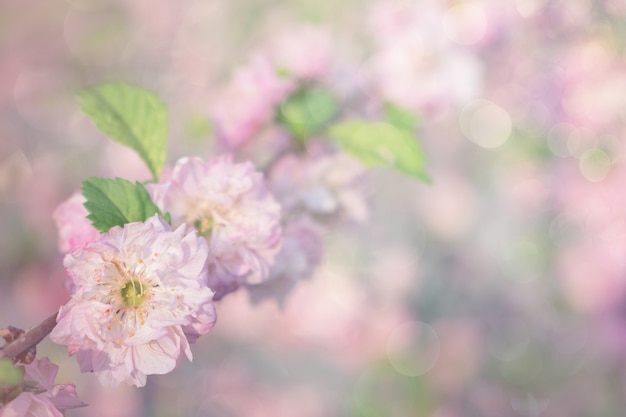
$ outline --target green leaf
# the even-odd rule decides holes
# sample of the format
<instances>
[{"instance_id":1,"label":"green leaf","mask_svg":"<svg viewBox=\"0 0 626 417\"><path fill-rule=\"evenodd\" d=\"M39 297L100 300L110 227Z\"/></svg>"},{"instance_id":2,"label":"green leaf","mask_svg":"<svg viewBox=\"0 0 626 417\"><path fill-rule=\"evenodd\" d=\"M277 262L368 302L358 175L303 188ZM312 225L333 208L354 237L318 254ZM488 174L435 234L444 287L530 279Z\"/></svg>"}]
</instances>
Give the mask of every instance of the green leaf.
<instances>
[{"instance_id":1,"label":"green leaf","mask_svg":"<svg viewBox=\"0 0 626 417\"><path fill-rule=\"evenodd\" d=\"M277 122L286 126L294 137L301 142L304 142L320 130L336 115L338 108L338 103L334 96L327 91L319 88L302 88L290 96L281 104L276 118Z\"/></svg>"},{"instance_id":2,"label":"green leaf","mask_svg":"<svg viewBox=\"0 0 626 417\"><path fill-rule=\"evenodd\" d=\"M119 82L112 82L81 90L78 94L79 103L83 112L90 116L95 125L105 134L114 140L135 150L147 165L156 181L166 160L168 125L168 114L166 106L153 93L138 87Z\"/></svg>"},{"instance_id":3,"label":"green leaf","mask_svg":"<svg viewBox=\"0 0 626 417\"><path fill-rule=\"evenodd\" d=\"M104 233L114 226L122 226L131 222L144 221L155 214L163 215L151 199L143 184L139 182L133 183L122 178L110 179L90 177L82 183L82 192L87 201L83 204L90 214L86 217L91 220L94 227Z\"/></svg>"},{"instance_id":4,"label":"green leaf","mask_svg":"<svg viewBox=\"0 0 626 417\"><path fill-rule=\"evenodd\" d=\"M417 129L420 123L420 119L418 115L408 110L391 103L386 103L384 109L385 120L398 128L412 133Z\"/></svg>"},{"instance_id":5,"label":"green leaf","mask_svg":"<svg viewBox=\"0 0 626 417\"><path fill-rule=\"evenodd\" d=\"M413 134L387 123L356 120L335 124L330 127L327 132L328 137L348 153L358 158L367 166L388 166L428 183L432 182L425 170L425 153Z\"/></svg>"},{"instance_id":6,"label":"green leaf","mask_svg":"<svg viewBox=\"0 0 626 417\"><path fill-rule=\"evenodd\" d=\"M24 372L23 368L18 366L14 365L12 361L4 359L0 359L0 386L4 385L13 386L17 386L22 384L24 376Z\"/></svg>"}]
</instances>

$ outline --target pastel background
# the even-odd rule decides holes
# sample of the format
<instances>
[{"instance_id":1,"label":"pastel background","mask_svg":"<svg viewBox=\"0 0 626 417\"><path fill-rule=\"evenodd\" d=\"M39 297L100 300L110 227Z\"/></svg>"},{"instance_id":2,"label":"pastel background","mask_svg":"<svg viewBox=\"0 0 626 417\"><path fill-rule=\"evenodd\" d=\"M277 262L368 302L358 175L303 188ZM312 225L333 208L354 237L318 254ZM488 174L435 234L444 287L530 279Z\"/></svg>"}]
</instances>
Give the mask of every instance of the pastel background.
<instances>
[{"instance_id":1,"label":"pastel background","mask_svg":"<svg viewBox=\"0 0 626 417\"><path fill-rule=\"evenodd\" d=\"M74 94L82 87L117 79L152 89L166 102L170 111L170 162L187 153L208 158L222 151L213 120L241 130L240 115L264 116L250 104L255 90L231 87L246 76L236 76L262 53L307 79L319 80L343 100L346 114L369 116L381 102L392 102L420 115L417 137L427 150L431 186L382 168L371 171L363 191L369 203L368 218L343 222L325 233L322 261L313 278L301 282L280 302L239 291L217 302L218 325L194 346L194 363L183 360L173 374L149 377L147 388L102 389L93 375L83 375L64 349L45 340L38 349L60 365L59 382L73 381L87 408L68 411L67 416L356 417L614 417L626 414L626 148L626 3L620 0L464 0L378 1L76 0L39 2L0 0L0 324L27 328L51 314L69 298L52 213L90 175L146 180L150 174L132 152L105 139L79 110ZM279 135L270 127L257 134L260 145L238 154L260 160Z\"/></svg>"}]
</instances>

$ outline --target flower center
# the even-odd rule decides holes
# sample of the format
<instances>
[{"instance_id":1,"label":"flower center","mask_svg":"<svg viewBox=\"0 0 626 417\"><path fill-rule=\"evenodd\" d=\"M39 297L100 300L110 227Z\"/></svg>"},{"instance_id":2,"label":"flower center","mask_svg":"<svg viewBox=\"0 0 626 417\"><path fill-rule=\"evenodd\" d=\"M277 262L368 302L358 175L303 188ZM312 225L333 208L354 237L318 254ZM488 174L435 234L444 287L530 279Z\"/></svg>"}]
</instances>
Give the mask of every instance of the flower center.
<instances>
[{"instance_id":1,"label":"flower center","mask_svg":"<svg viewBox=\"0 0 626 417\"><path fill-rule=\"evenodd\" d=\"M208 215L198 219L194 221L194 226L197 231L199 235L209 239L211 236L214 224L214 220L212 216Z\"/></svg>"},{"instance_id":2,"label":"flower center","mask_svg":"<svg viewBox=\"0 0 626 417\"><path fill-rule=\"evenodd\" d=\"M147 289L140 280L135 278L131 278L122 286L121 291L121 295L123 303L128 307L137 307L141 305L146 298L146 293Z\"/></svg>"}]
</instances>

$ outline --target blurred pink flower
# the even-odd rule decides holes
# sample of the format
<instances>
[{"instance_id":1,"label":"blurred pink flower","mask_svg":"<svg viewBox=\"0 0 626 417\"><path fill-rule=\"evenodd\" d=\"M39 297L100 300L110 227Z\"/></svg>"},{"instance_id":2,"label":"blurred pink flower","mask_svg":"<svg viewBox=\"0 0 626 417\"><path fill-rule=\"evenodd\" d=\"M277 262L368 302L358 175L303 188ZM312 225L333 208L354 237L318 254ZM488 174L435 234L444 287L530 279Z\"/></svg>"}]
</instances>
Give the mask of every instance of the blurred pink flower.
<instances>
[{"instance_id":1,"label":"blurred pink flower","mask_svg":"<svg viewBox=\"0 0 626 417\"><path fill-rule=\"evenodd\" d=\"M269 54L273 62L279 71L284 71L290 76L302 80L314 80L322 78L329 72L331 63L332 39L330 32L322 27L308 26L302 26L297 28L293 28L282 33L270 42Z\"/></svg>"},{"instance_id":2,"label":"blurred pink flower","mask_svg":"<svg viewBox=\"0 0 626 417\"><path fill-rule=\"evenodd\" d=\"M563 113L561 120L569 122L575 126L590 129L595 133L614 132L611 128L622 127L622 110L626 104L626 82L623 75L626 68L626 61L613 53L611 44L612 40L595 37L568 45L558 58L558 65L559 71L556 81L561 90L559 95Z\"/></svg>"},{"instance_id":3,"label":"blurred pink flower","mask_svg":"<svg viewBox=\"0 0 626 417\"><path fill-rule=\"evenodd\" d=\"M294 87L291 80L281 78L265 56L255 55L249 65L238 69L227 86L218 97L212 112L218 134L218 139L229 148L236 148L241 146L263 126L273 119L276 105L282 101Z\"/></svg>"},{"instance_id":4,"label":"blurred pink flower","mask_svg":"<svg viewBox=\"0 0 626 417\"><path fill-rule=\"evenodd\" d=\"M366 171L363 165L355 159L345 154L324 155L317 157L300 157L290 154L277 161L270 172L269 187L280 202L286 215L293 215L301 211L316 215L345 217L352 220L363 221L368 217L368 208L363 189Z\"/></svg>"},{"instance_id":5,"label":"blurred pink flower","mask_svg":"<svg viewBox=\"0 0 626 417\"><path fill-rule=\"evenodd\" d=\"M70 198L59 205L53 213L53 218L58 229L58 242L59 250L64 253L68 253L77 248L83 247L86 244L97 240L99 233L92 225L90 220L87 219L88 212L83 204L87 201L80 192L76 192Z\"/></svg>"},{"instance_id":6,"label":"blurred pink flower","mask_svg":"<svg viewBox=\"0 0 626 417\"><path fill-rule=\"evenodd\" d=\"M277 299L280 305L284 305L285 298L297 282L311 277L322 259L323 245L321 228L309 219L305 218L289 223L284 227L282 248L276 257L274 266L270 272L269 278L260 284L247 286L253 302L269 297Z\"/></svg>"},{"instance_id":7,"label":"blurred pink flower","mask_svg":"<svg viewBox=\"0 0 626 417\"><path fill-rule=\"evenodd\" d=\"M365 71L368 83L376 94L384 101L390 101L412 110L426 113L431 116L440 114L452 106L461 105L478 96L482 88L482 66L479 58L469 51L455 46L446 37L442 23L444 10L440 2L424 2L410 3L378 2L371 8L370 19L371 33L377 44L374 55L366 66Z\"/></svg>"},{"instance_id":8,"label":"blurred pink flower","mask_svg":"<svg viewBox=\"0 0 626 417\"><path fill-rule=\"evenodd\" d=\"M178 161L170 176L164 177L160 183L147 187L154 201L165 212L169 212L174 226L185 224L196 228L201 236L205 237L209 243L209 287L216 292L215 300L234 290L243 282L251 284L262 282L268 278L270 269L281 246L281 209L263 183L263 175L250 163L233 163L231 155L226 155L206 162L199 158L183 158Z\"/></svg>"},{"instance_id":9,"label":"blurred pink flower","mask_svg":"<svg viewBox=\"0 0 626 417\"><path fill-rule=\"evenodd\" d=\"M255 135L254 140L249 141L242 146L237 148L236 155L238 160L247 161L251 162L255 167L265 167L271 165L275 160L277 156L288 152L292 145L293 139L288 131L283 127L277 124L270 124L262 129Z\"/></svg>"},{"instance_id":10,"label":"blurred pink flower","mask_svg":"<svg viewBox=\"0 0 626 417\"><path fill-rule=\"evenodd\" d=\"M145 386L147 374L163 374L172 371L183 353L191 360L188 335L192 342L201 334L205 333L215 324L215 313L212 302L212 291L206 286L208 246L194 231L186 234L185 225L173 230L156 215L143 223L130 223L122 227L114 227L97 241L67 255L64 259L64 263L77 289L69 302L60 309L55 329L51 333L52 342L67 345L70 354L77 354L82 372L93 371L104 386L115 386L123 382L129 385Z\"/></svg>"},{"instance_id":11,"label":"blurred pink flower","mask_svg":"<svg viewBox=\"0 0 626 417\"><path fill-rule=\"evenodd\" d=\"M53 384L59 367L52 364L48 358L41 359L35 359L32 363L24 365L24 382L21 393L17 397L3 405L0 409L0 417L63 417L65 410L87 405L78 400L74 384ZM0 396L0 405L4 397Z\"/></svg>"}]
</instances>

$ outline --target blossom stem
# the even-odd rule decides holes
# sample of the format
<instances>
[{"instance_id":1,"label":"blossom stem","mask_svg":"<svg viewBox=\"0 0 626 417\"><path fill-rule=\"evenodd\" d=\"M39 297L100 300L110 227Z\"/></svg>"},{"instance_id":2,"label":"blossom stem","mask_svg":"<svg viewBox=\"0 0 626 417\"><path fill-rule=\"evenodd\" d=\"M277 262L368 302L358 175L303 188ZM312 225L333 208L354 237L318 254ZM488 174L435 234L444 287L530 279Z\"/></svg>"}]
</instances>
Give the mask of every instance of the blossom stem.
<instances>
[{"instance_id":1,"label":"blossom stem","mask_svg":"<svg viewBox=\"0 0 626 417\"><path fill-rule=\"evenodd\" d=\"M53 329L57 325L56 318L58 313L57 311L37 325L27 331L17 339L1 348L0 349L0 359L5 358L13 359L25 351L41 342Z\"/></svg>"}]
</instances>

